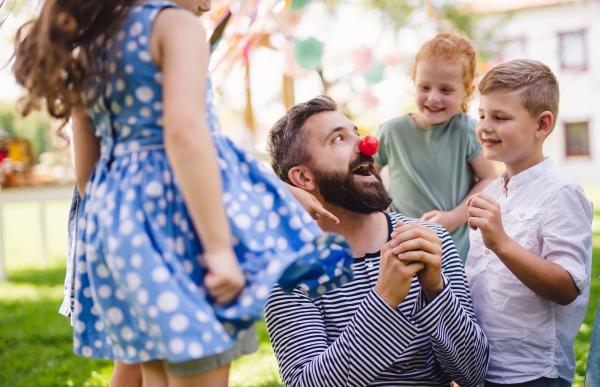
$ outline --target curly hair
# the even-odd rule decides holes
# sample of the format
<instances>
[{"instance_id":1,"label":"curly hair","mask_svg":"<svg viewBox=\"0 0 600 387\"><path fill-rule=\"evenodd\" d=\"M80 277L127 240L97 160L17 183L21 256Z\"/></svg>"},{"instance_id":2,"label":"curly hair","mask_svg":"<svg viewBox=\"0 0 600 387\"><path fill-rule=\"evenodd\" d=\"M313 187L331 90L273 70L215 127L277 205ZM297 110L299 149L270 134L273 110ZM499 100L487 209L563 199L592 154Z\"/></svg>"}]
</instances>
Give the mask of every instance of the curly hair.
<instances>
[{"instance_id":1,"label":"curly hair","mask_svg":"<svg viewBox=\"0 0 600 387\"><path fill-rule=\"evenodd\" d=\"M440 33L431 40L425 43L419 50L412 64L412 79L415 80L417 65L420 60L440 60L459 63L463 69L463 84L467 92L471 91L472 84L477 72L477 50L469 39L465 36L460 36L449 33ZM471 92L461 106L461 111L465 113L468 111L470 101L473 96Z\"/></svg>"},{"instance_id":2,"label":"curly hair","mask_svg":"<svg viewBox=\"0 0 600 387\"><path fill-rule=\"evenodd\" d=\"M307 139L307 135L303 127L306 121L313 115L325 111L333 111L337 110L336 103L328 96L323 95L312 99L304 103L297 104L288 110L284 116L278 120L270 131L267 142L267 150L271 158L271 163L275 172L281 180L291 185L293 185L289 178L288 173L291 168L298 165L304 164L310 161L310 154L306 151L305 147Z\"/></svg>"},{"instance_id":3,"label":"curly hair","mask_svg":"<svg viewBox=\"0 0 600 387\"><path fill-rule=\"evenodd\" d=\"M17 31L13 56L15 60L13 70L17 82L27 90L27 94L17 101L17 110L24 116L35 110L46 109L51 116L60 119L62 123L57 130L60 135L64 125L68 120L73 108L83 105L82 93L89 85L89 80L96 66L96 48L114 34L123 21L135 0L45 0L38 17L22 25Z\"/></svg>"}]
</instances>

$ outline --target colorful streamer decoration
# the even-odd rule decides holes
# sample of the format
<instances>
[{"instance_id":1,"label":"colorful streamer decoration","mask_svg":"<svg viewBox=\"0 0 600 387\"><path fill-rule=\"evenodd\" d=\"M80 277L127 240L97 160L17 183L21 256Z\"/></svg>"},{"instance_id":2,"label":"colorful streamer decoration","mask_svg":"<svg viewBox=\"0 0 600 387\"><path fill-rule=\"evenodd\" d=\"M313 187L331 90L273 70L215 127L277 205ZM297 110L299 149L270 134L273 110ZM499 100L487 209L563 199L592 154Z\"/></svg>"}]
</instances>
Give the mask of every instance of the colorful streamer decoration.
<instances>
[{"instance_id":1,"label":"colorful streamer decoration","mask_svg":"<svg viewBox=\"0 0 600 387\"><path fill-rule=\"evenodd\" d=\"M235 63L245 63L248 59L250 53L259 43L264 36L268 34L271 20L274 13L290 8L293 0L214 0L212 11L207 14L203 18L211 43L215 43L209 66L212 76L213 83L217 89L222 85L231 69ZM220 36L213 38L212 34L217 32Z\"/></svg>"},{"instance_id":2,"label":"colorful streamer decoration","mask_svg":"<svg viewBox=\"0 0 600 387\"><path fill-rule=\"evenodd\" d=\"M0 28L8 18L12 12L18 0L14 0L10 6L6 1L7 0L0 0Z\"/></svg>"}]
</instances>

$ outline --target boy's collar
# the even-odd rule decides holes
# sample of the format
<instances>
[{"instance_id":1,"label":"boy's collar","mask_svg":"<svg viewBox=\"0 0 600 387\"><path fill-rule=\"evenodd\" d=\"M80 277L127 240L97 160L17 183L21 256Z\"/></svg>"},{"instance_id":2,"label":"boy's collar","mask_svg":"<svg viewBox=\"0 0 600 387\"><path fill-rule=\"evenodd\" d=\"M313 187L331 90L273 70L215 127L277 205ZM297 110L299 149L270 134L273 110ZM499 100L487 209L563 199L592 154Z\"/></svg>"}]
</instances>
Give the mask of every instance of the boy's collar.
<instances>
[{"instance_id":1,"label":"boy's collar","mask_svg":"<svg viewBox=\"0 0 600 387\"><path fill-rule=\"evenodd\" d=\"M500 179L502 186L515 186L520 185L534 179L543 173L554 165L553 157L546 157L543 161L521 172L514 176L509 180L508 184L505 183L508 177L507 173L505 170L500 177Z\"/></svg>"}]
</instances>

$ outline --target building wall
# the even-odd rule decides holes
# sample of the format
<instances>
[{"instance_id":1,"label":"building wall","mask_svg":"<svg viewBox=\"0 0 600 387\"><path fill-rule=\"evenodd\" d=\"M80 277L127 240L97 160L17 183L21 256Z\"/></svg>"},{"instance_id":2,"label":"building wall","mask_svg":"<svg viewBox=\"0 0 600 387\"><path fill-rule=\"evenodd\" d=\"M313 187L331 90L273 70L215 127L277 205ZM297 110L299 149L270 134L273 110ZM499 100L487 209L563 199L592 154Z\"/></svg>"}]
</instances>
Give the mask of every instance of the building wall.
<instances>
[{"instance_id":1,"label":"building wall","mask_svg":"<svg viewBox=\"0 0 600 387\"><path fill-rule=\"evenodd\" d=\"M539 60L548 65L558 78L561 90L560 109L555 129L545 142L544 149L546 156L552 156L558 165L580 181L600 181L600 1L582 1L575 3L564 3L551 6L524 9L512 12L510 17L494 35L503 59L508 60L519 57ZM579 31L585 29L585 50L587 57L587 68L583 70L561 69L560 46L560 34ZM565 122L588 122L590 156L566 156L566 143ZM491 15L490 17L500 17L505 15Z\"/></svg>"}]
</instances>

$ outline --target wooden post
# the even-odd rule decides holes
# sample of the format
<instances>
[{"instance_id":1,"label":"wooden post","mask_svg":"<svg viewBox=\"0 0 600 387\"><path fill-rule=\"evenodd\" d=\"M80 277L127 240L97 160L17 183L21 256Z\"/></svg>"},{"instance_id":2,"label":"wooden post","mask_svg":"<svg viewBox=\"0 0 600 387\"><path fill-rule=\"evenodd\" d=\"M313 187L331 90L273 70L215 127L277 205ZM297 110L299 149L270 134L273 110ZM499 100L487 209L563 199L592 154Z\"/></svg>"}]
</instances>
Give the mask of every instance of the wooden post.
<instances>
[{"instance_id":1,"label":"wooden post","mask_svg":"<svg viewBox=\"0 0 600 387\"><path fill-rule=\"evenodd\" d=\"M41 251L43 262L43 269L47 268L49 262L47 248L46 228L45 203L44 199L38 202L38 209L40 226L41 240Z\"/></svg>"},{"instance_id":2,"label":"wooden post","mask_svg":"<svg viewBox=\"0 0 600 387\"><path fill-rule=\"evenodd\" d=\"M283 97L286 110L288 110L295 105L295 96L294 81L292 77L284 73L283 80Z\"/></svg>"},{"instance_id":3,"label":"wooden post","mask_svg":"<svg viewBox=\"0 0 600 387\"><path fill-rule=\"evenodd\" d=\"M252 107L250 81L250 72L249 59L245 62L246 77L245 81L246 85L246 100L245 121L246 125L250 130L254 137L255 127L253 114Z\"/></svg>"}]
</instances>

